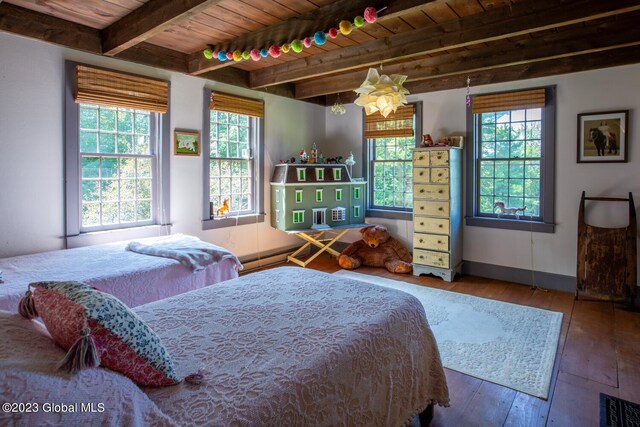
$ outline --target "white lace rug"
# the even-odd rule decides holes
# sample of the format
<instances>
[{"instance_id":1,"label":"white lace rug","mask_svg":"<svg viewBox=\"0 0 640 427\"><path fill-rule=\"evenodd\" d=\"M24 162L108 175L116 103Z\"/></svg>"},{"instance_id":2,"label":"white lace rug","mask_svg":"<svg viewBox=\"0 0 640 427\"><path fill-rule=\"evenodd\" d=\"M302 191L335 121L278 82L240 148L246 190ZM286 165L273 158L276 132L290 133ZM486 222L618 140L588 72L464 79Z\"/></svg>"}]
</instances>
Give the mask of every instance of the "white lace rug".
<instances>
[{"instance_id":1,"label":"white lace rug","mask_svg":"<svg viewBox=\"0 0 640 427\"><path fill-rule=\"evenodd\" d=\"M414 295L422 302L430 325L436 338L444 367L451 369L541 398L547 398L562 322L562 313L508 303L425 287L412 284L344 270L339 270L335 275L397 289Z\"/></svg>"}]
</instances>

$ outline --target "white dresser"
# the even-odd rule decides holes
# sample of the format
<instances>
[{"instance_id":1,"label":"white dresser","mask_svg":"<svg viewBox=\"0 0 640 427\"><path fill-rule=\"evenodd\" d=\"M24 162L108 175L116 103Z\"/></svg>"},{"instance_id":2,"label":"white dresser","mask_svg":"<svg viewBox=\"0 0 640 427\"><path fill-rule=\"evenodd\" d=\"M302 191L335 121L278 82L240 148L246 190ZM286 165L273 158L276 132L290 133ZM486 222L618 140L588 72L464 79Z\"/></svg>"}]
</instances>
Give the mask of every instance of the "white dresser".
<instances>
[{"instance_id":1,"label":"white dresser","mask_svg":"<svg viewBox=\"0 0 640 427\"><path fill-rule=\"evenodd\" d=\"M438 276L447 281L452 281L456 273L460 273L462 261L462 181L461 177L462 161L462 149L452 147L418 148L413 151L413 189L414 201L413 212L413 275L430 274Z\"/></svg>"}]
</instances>

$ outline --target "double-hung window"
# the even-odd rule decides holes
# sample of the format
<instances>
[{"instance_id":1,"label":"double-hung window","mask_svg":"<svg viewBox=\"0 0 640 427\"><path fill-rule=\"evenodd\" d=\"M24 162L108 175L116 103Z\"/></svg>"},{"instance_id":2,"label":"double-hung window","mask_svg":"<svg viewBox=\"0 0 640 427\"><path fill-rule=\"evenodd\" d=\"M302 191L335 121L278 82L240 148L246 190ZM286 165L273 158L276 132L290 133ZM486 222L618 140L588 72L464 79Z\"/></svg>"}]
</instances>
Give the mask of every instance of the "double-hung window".
<instances>
[{"instance_id":1,"label":"double-hung window","mask_svg":"<svg viewBox=\"0 0 640 427\"><path fill-rule=\"evenodd\" d=\"M147 235L157 235L159 230L141 227L168 224L168 157L169 148L168 82L96 68L69 62L67 66L67 82L66 169L67 243L70 247L96 243L88 232L108 230L123 230L119 233L111 233L114 239Z\"/></svg>"},{"instance_id":2,"label":"double-hung window","mask_svg":"<svg viewBox=\"0 0 640 427\"><path fill-rule=\"evenodd\" d=\"M467 153L467 225L550 232L554 230L554 157L555 135L555 87L547 87L538 89L474 96L467 118L472 144Z\"/></svg>"},{"instance_id":3,"label":"double-hung window","mask_svg":"<svg viewBox=\"0 0 640 427\"><path fill-rule=\"evenodd\" d=\"M264 220L263 207L263 190L261 186L263 179L262 157L263 143L263 128L262 124L264 113L262 101L238 97L205 89L205 114L203 126L204 176L204 185L203 228L207 229L251 223ZM229 204L229 212L224 218L212 217L210 212L215 212L227 199Z\"/></svg>"},{"instance_id":4,"label":"double-hung window","mask_svg":"<svg viewBox=\"0 0 640 427\"><path fill-rule=\"evenodd\" d=\"M369 183L369 194L367 212L367 216L376 216L398 218L408 218L413 208L412 149L416 147L422 134L421 117L421 102L399 107L396 112L391 114L386 118L377 113L364 117L365 158L368 162L369 167L366 172Z\"/></svg>"}]
</instances>

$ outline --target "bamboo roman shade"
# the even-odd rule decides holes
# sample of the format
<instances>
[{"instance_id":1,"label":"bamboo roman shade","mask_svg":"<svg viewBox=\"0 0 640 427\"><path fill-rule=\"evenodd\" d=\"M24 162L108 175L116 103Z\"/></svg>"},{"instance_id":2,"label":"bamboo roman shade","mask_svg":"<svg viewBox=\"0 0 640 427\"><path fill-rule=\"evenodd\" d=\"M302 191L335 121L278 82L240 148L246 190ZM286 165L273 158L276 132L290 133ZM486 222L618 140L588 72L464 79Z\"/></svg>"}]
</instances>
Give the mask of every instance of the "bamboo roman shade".
<instances>
[{"instance_id":1,"label":"bamboo roman shade","mask_svg":"<svg viewBox=\"0 0 640 427\"><path fill-rule=\"evenodd\" d=\"M515 110L523 109L540 108L544 107L545 103L545 89L535 89L531 90L504 93L487 95L480 95L473 98L472 114L491 112Z\"/></svg>"},{"instance_id":2,"label":"bamboo roman shade","mask_svg":"<svg viewBox=\"0 0 640 427\"><path fill-rule=\"evenodd\" d=\"M210 110L214 110L262 118L264 117L264 108L262 100L250 99L236 96L218 92L211 93Z\"/></svg>"},{"instance_id":3,"label":"bamboo roman shade","mask_svg":"<svg viewBox=\"0 0 640 427\"><path fill-rule=\"evenodd\" d=\"M160 113L166 113L168 108L168 82L144 77L95 68L77 64L77 80L75 102L136 109Z\"/></svg>"},{"instance_id":4,"label":"bamboo roman shade","mask_svg":"<svg viewBox=\"0 0 640 427\"><path fill-rule=\"evenodd\" d=\"M379 138L402 137L410 137L414 136L414 105L410 105L398 107L395 113L389 114L386 118L380 114L374 114L365 116L364 134L364 138Z\"/></svg>"}]
</instances>

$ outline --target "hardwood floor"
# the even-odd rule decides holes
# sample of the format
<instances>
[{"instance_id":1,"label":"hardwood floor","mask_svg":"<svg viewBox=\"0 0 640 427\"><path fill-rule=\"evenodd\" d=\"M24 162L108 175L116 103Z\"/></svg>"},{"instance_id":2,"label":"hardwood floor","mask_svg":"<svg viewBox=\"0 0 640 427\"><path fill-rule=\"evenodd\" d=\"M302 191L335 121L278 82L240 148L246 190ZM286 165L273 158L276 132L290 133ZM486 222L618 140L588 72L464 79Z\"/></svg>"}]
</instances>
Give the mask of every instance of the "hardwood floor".
<instances>
[{"instance_id":1,"label":"hardwood floor","mask_svg":"<svg viewBox=\"0 0 640 427\"><path fill-rule=\"evenodd\" d=\"M360 267L357 272L410 282L425 286L562 312L564 316L548 401L447 369L445 369L450 393L451 404L449 408L437 407L431 425L435 427L452 426L599 426L599 392L640 403L640 313L626 311L623 307L607 302L574 300L573 294L531 288L523 285L465 275L450 284L434 277L392 274L381 268ZM323 254L306 267L330 273L340 269L334 257ZM267 267L296 266L292 262Z\"/></svg>"}]
</instances>

